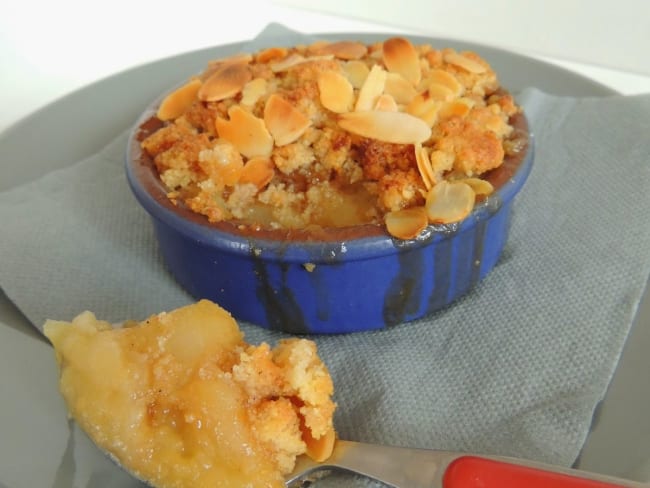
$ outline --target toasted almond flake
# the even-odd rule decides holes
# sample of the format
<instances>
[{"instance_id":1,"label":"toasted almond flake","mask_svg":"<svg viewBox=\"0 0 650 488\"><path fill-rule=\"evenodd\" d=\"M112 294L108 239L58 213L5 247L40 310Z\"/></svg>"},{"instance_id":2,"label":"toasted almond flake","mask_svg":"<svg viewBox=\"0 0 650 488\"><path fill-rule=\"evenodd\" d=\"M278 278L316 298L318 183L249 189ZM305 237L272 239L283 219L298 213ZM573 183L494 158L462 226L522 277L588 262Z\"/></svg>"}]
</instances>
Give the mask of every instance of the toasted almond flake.
<instances>
[{"instance_id":1,"label":"toasted almond flake","mask_svg":"<svg viewBox=\"0 0 650 488\"><path fill-rule=\"evenodd\" d=\"M416 237L425 229L428 224L428 217L425 207L413 207L406 209L389 212L385 216L385 223L387 231L394 237L401 239L412 239Z\"/></svg>"},{"instance_id":2,"label":"toasted almond flake","mask_svg":"<svg viewBox=\"0 0 650 488\"><path fill-rule=\"evenodd\" d=\"M476 195L484 196L488 196L494 192L494 186L489 182L480 178L465 178L459 181L470 186Z\"/></svg>"},{"instance_id":3,"label":"toasted almond flake","mask_svg":"<svg viewBox=\"0 0 650 488\"><path fill-rule=\"evenodd\" d=\"M431 67L440 65L442 62L442 54L440 50L436 49L432 49L425 54L425 58L428 63Z\"/></svg>"},{"instance_id":4,"label":"toasted almond flake","mask_svg":"<svg viewBox=\"0 0 650 488\"><path fill-rule=\"evenodd\" d=\"M343 129L357 135L385 142L400 144L414 144L426 141L431 135L431 129L426 123L417 117L404 112L365 111L340 114L338 124Z\"/></svg>"},{"instance_id":5,"label":"toasted almond flake","mask_svg":"<svg viewBox=\"0 0 650 488\"><path fill-rule=\"evenodd\" d=\"M245 64L241 63L235 63L231 64L227 64L220 68L205 81L198 92L198 98L203 101L219 101L235 95L240 92L252 77L249 67Z\"/></svg>"},{"instance_id":6,"label":"toasted almond flake","mask_svg":"<svg viewBox=\"0 0 650 488\"><path fill-rule=\"evenodd\" d=\"M416 160L419 172L426 188L428 190L435 184L437 180L433 172L427 149L420 144L415 144L414 147Z\"/></svg>"},{"instance_id":7,"label":"toasted almond flake","mask_svg":"<svg viewBox=\"0 0 650 488\"><path fill-rule=\"evenodd\" d=\"M455 95L451 89L446 86L436 83L432 83L427 90L429 97L436 100L445 101L450 101L454 99Z\"/></svg>"},{"instance_id":8,"label":"toasted almond flake","mask_svg":"<svg viewBox=\"0 0 650 488\"><path fill-rule=\"evenodd\" d=\"M324 54L322 55L316 55L305 58L305 62L316 62L333 60L334 59L334 55L330 54Z\"/></svg>"},{"instance_id":9,"label":"toasted almond flake","mask_svg":"<svg viewBox=\"0 0 650 488\"><path fill-rule=\"evenodd\" d=\"M320 101L324 107L336 113L341 113L350 111L353 102L354 92L352 85L344 75L338 72L328 70L320 73L317 80L318 84Z\"/></svg>"},{"instance_id":10,"label":"toasted almond flake","mask_svg":"<svg viewBox=\"0 0 650 488\"><path fill-rule=\"evenodd\" d=\"M207 67L204 72L199 75L200 81L205 81L211 77L214 73L228 65L239 64L248 65L253 59L251 54L237 54L226 58L222 58L217 60L212 60L207 63Z\"/></svg>"},{"instance_id":11,"label":"toasted almond flake","mask_svg":"<svg viewBox=\"0 0 650 488\"><path fill-rule=\"evenodd\" d=\"M253 56L248 53L240 53L228 57L215 60L208 61L206 70L199 77L204 81L208 79L212 74L228 65L236 64L240 64L247 65L253 60Z\"/></svg>"},{"instance_id":12,"label":"toasted almond flake","mask_svg":"<svg viewBox=\"0 0 650 488\"><path fill-rule=\"evenodd\" d=\"M279 95L274 94L267 100L264 111L264 121L268 129L272 135L277 146L283 146L292 143L302 135L311 123L310 119L297 109L289 102Z\"/></svg>"},{"instance_id":13,"label":"toasted almond flake","mask_svg":"<svg viewBox=\"0 0 650 488\"><path fill-rule=\"evenodd\" d=\"M242 98L240 103L245 106L251 107L266 93L267 85L267 81L263 78L255 78L247 83L242 90Z\"/></svg>"},{"instance_id":14,"label":"toasted almond flake","mask_svg":"<svg viewBox=\"0 0 650 488\"><path fill-rule=\"evenodd\" d=\"M311 53L313 53L317 51L325 46L332 43L330 42L332 41L324 40L317 40L305 48L302 50Z\"/></svg>"},{"instance_id":15,"label":"toasted almond flake","mask_svg":"<svg viewBox=\"0 0 650 488\"><path fill-rule=\"evenodd\" d=\"M471 109L473 104L471 100L463 98L443 103L439 110L438 115L440 119L445 119L453 116L464 117L468 114Z\"/></svg>"},{"instance_id":16,"label":"toasted almond flake","mask_svg":"<svg viewBox=\"0 0 650 488\"><path fill-rule=\"evenodd\" d=\"M405 112L419 118L425 122L428 127L433 127L438 118L438 112L441 106L441 102L427 97L423 94L418 94L405 109Z\"/></svg>"},{"instance_id":17,"label":"toasted almond flake","mask_svg":"<svg viewBox=\"0 0 650 488\"><path fill-rule=\"evenodd\" d=\"M435 69L430 71L427 75L427 79L426 81L429 85L434 84L441 85L446 87L452 92L454 96L458 96L462 95L464 88L462 84L458 81L454 75L446 71L439 69Z\"/></svg>"},{"instance_id":18,"label":"toasted almond flake","mask_svg":"<svg viewBox=\"0 0 650 488\"><path fill-rule=\"evenodd\" d=\"M311 62L316 62L326 60L331 60L335 57L332 55L322 55L305 57L301 55L296 53L292 53L287 57L283 59L270 64L271 70L276 73L279 72L286 71L293 67L304 63Z\"/></svg>"},{"instance_id":19,"label":"toasted almond flake","mask_svg":"<svg viewBox=\"0 0 650 488\"><path fill-rule=\"evenodd\" d=\"M359 89L362 87L370 71L368 67L364 62L360 61L348 61L350 62L343 63L342 66L345 75L353 86L354 88Z\"/></svg>"},{"instance_id":20,"label":"toasted almond flake","mask_svg":"<svg viewBox=\"0 0 650 488\"><path fill-rule=\"evenodd\" d=\"M386 78L384 92L392 96L398 104L408 104L414 99L417 94L415 87L399 73L392 73L388 72Z\"/></svg>"},{"instance_id":21,"label":"toasted almond flake","mask_svg":"<svg viewBox=\"0 0 650 488\"><path fill-rule=\"evenodd\" d=\"M285 71L292 67L305 61L305 57L297 53L293 53L288 56L284 58L274 62L270 63L271 70L275 73Z\"/></svg>"},{"instance_id":22,"label":"toasted almond flake","mask_svg":"<svg viewBox=\"0 0 650 488\"><path fill-rule=\"evenodd\" d=\"M157 113L157 117L163 121L175 119L184 113L192 104L197 98L197 94L202 84L199 79L193 79L166 96L159 106Z\"/></svg>"},{"instance_id":23,"label":"toasted almond flake","mask_svg":"<svg viewBox=\"0 0 650 488\"><path fill-rule=\"evenodd\" d=\"M247 161L243 168L238 182L241 184L253 183L258 189L264 188L272 179L275 173L274 165L268 157L256 157Z\"/></svg>"},{"instance_id":24,"label":"toasted almond flake","mask_svg":"<svg viewBox=\"0 0 650 488\"><path fill-rule=\"evenodd\" d=\"M455 52L445 53L444 58L445 62L461 68L471 73L478 74L484 73L487 69L485 66L474 60Z\"/></svg>"},{"instance_id":25,"label":"toasted almond flake","mask_svg":"<svg viewBox=\"0 0 650 488\"><path fill-rule=\"evenodd\" d=\"M258 53L255 58L257 62L262 63L269 63L269 62L284 58L288 55L288 51L285 47L272 47L263 50Z\"/></svg>"},{"instance_id":26,"label":"toasted almond flake","mask_svg":"<svg viewBox=\"0 0 650 488\"><path fill-rule=\"evenodd\" d=\"M253 60L253 56L249 53L239 53L227 57L209 61L208 64L209 67L220 67L227 64L248 64Z\"/></svg>"},{"instance_id":27,"label":"toasted almond flake","mask_svg":"<svg viewBox=\"0 0 650 488\"><path fill-rule=\"evenodd\" d=\"M359 92L356 104L355 105L355 111L366 111L370 110L374 107L376 100L382 93L384 89L386 77L386 71L378 65L374 65L370 71L364 83Z\"/></svg>"},{"instance_id":28,"label":"toasted almond flake","mask_svg":"<svg viewBox=\"0 0 650 488\"><path fill-rule=\"evenodd\" d=\"M359 59L366 55L367 51L367 47L363 43L352 41L342 41L338 42L328 43L320 46L315 49L312 48L312 53L322 55L330 54L339 59L346 60L354 60Z\"/></svg>"},{"instance_id":29,"label":"toasted almond flake","mask_svg":"<svg viewBox=\"0 0 650 488\"><path fill-rule=\"evenodd\" d=\"M229 142L234 145L241 154L250 159L259 156L270 156L273 148L273 139L266 127L263 120L256 117L248 111L237 105L230 107L228 112L229 120L221 118L216 118L215 125L218 135Z\"/></svg>"},{"instance_id":30,"label":"toasted almond flake","mask_svg":"<svg viewBox=\"0 0 650 488\"><path fill-rule=\"evenodd\" d=\"M421 79L421 70L418 53L412 43L407 39L399 37L394 37L383 42L383 60L389 72L393 72L401 74L404 78L414 85L417 85Z\"/></svg>"},{"instance_id":31,"label":"toasted almond flake","mask_svg":"<svg viewBox=\"0 0 650 488\"><path fill-rule=\"evenodd\" d=\"M383 58L383 43L381 42L377 42L370 47L370 51L368 57L372 59L377 61L381 61Z\"/></svg>"},{"instance_id":32,"label":"toasted almond flake","mask_svg":"<svg viewBox=\"0 0 650 488\"><path fill-rule=\"evenodd\" d=\"M430 223L446 224L460 221L467 217L473 209L475 201L475 194L472 188L468 185L462 182L450 182L443 180L435 185L428 193L426 201L426 210Z\"/></svg>"},{"instance_id":33,"label":"toasted almond flake","mask_svg":"<svg viewBox=\"0 0 650 488\"><path fill-rule=\"evenodd\" d=\"M394 98L390 95L386 94L381 94L377 99L373 110L388 111L398 111L398 106Z\"/></svg>"}]
</instances>

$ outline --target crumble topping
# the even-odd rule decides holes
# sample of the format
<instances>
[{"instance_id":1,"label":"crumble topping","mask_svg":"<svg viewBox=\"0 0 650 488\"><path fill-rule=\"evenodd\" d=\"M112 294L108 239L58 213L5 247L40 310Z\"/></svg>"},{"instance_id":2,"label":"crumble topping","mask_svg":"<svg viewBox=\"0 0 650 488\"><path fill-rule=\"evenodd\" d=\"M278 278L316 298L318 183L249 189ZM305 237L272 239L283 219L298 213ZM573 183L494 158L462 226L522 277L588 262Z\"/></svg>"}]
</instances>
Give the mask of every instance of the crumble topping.
<instances>
[{"instance_id":1,"label":"crumble topping","mask_svg":"<svg viewBox=\"0 0 650 488\"><path fill-rule=\"evenodd\" d=\"M253 54L242 54L210 62L205 71L165 97L156 115L165 125L140 143L154 164L173 201L185 205L213 222L229 220L256 228L340 227L369 223L384 224L391 235L405 240L416 236L430 223L448 223L465 219L477 201L494 190L481 176L502 164L506 155L518 150L508 139L513 131L510 118L520 111L511 95L502 90L494 70L478 54L412 44L407 38L395 37L368 46L356 41L318 42L308 46L272 47Z\"/></svg>"}]
</instances>

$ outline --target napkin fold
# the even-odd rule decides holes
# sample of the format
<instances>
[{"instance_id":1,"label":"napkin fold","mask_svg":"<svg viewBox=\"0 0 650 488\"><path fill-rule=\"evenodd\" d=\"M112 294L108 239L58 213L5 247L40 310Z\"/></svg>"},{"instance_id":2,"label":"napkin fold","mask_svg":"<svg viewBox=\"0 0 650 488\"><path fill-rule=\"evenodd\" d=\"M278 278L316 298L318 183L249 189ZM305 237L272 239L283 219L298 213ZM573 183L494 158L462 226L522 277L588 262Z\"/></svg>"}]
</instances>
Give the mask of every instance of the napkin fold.
<instances>
[{"instance_id":1,"label":"napkin fold","mask_svg":"<svg viewBox=\"0 0 650 488\"><path fill-rule=\"evenodd\" d=\"M530 178L515 202L510 237L498 266L473 291L447 308L422 319L381 331L314 338L335 382L337 407L335 423L341 438L387 444L508 455L568 466L576 460L590 427L594 410L603 397L612 377L650 273L650 95L582 99L551 96L533 88L518 94L536 136L536 157ZM39 329L47 318L68 320L87 308L104 320L144 319L148 315L187 304L195 300L178 286L161 260L148 216L138 205L127 186L123 166L127 136L125 132L95 155L22 186L0 193L0 287L32 323ZM248 342L274 342L285 335L241 322Z\"/></svg>"}]
</instances>

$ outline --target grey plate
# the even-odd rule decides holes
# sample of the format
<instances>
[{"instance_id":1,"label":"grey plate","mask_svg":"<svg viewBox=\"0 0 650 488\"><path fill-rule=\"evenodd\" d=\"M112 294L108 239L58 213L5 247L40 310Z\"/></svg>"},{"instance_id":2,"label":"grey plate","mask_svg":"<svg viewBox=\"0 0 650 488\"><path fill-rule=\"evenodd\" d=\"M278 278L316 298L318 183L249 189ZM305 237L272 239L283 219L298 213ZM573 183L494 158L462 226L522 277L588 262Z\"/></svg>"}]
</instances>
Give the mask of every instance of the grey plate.
<instances>
[{"instance_id":1,"label":"grey plate","mask_svg":"<svg viewBox=\"0 0 650 488\"><path fill-rule=\"evenodd\" d=\"M0 488L53 486L62 488L72 486L71 467L76 466L78 477L88 473L84 487L141 486L104 458L83 436L72 435L64 421L65 409L57 392L55 364L51 348L4 295L0 294L0 433ZM80 160L94 153L131 126L147 104L165 90L185 79L188 74L200 71L208 60L242 51L245 43L234 43L167 58L125 71L90 85L56 101L18 122L0 135L0 162L2 173L0 191L8 189ZM551 93L572 96L604 96L615 94L611 89L561 68L506 51L458 41L411 36L414 41L477 51L486 58L500 75L501 83L514 92L530 85ZM638 358L649 347L650 339L642 326L635 328L635 350L626 352L612 388L616 397L606 402L599 428L606 433L612 430L624 436L617 424L617 419L634 413L624 405L635 387L633 371L648 370L646 359L642 364ZM592 450L585 468L625 476L626 446L609 445L601 440ZM354 38L368 42L391 36L387 34L338 33L317 35L332 40ZM70 459L73 442L89 444L83 459ZM624 425L644 425L643 420L631 418ZM603 457L621 461L602 466L599 462ZM638 361L637 369L629 366Z\"/></svg>"}]
</instances>

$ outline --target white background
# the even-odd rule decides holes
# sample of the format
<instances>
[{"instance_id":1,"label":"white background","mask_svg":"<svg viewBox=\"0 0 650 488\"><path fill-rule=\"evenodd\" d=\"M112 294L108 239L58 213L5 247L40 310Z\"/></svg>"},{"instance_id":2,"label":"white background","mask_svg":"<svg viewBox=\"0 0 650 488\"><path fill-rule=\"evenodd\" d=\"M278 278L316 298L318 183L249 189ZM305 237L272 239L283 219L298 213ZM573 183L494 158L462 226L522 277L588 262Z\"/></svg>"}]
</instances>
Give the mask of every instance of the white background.
<instances>
[{"instance_id":1,"label":"white background","mask_svg":"<svg viewBox=\"0 0 650 488\"><path fill-rule=\"evenodd\" d=\"M346 15L354 18L371 19L418 30L431 35L479 42L535 55L552 56L567 60L650 75L650 58L647 53L650 46L650 3L646 0L413 0L382 0L362 1L338 0L284 0L283 3Z\"/></svg>"}]
</instances>

